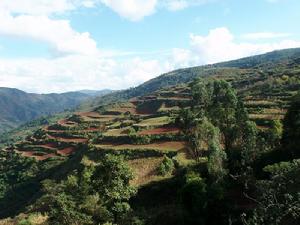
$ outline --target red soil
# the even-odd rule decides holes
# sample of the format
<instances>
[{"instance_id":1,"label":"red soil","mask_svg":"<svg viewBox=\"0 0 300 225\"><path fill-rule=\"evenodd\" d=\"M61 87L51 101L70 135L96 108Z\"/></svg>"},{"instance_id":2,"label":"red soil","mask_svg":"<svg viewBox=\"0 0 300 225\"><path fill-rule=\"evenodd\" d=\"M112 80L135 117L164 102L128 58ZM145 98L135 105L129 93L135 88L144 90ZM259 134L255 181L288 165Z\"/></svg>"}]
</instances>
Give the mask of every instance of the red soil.
<instances>
[{"instance_id":1,"label":"red soil","mask_svg":"<svg viewBox=\"0 0 300 225\"><path fill-rule=\"evenodd\" d=\"M53 149L57 148L57 144L55 143L49 143L41 145L43 147L53 148Z\"/></svg>"},{"instance_id":2,"label":"red soil","mask_svg":"<svg viewBox=\"0 0 300 225\"><path fill-rule=\"evenodd\" d=\"M41 156L38 156L34 155L34 152L28 151L24 151L16 150L16 152L21 154L24 157L30 157L34 158L39 161L45 160L47 159L55 156L55 154L53 153Z\"/></svg>"},{"instance_id":3,"label":"red soil","mask_svg":"<svg viewBox=\"0 0 300 225\"><path fill-rule=\"evenodd\" d=\"M62 119L62 120L57 121L57 124L61 125L65 125L67 121L66 119Z\"/></svg>"},{"instance_id":4,"label":"red soil","mask_svg":"<svg viewBox=\"0 0 300 225\"><path fill-rule=\"evenodd\" d=\"M129 102L136 106L141 102L143 101L136 99L138 98L133 98L129 100Z\"/></svg>"},{"instance_id":5,"label":"red soil","mask_svg":"<svg viewBox=\"0 0 300 225\"><path fill-rule=\"evenodd\" d=\"M15 150L17 151L15 152L22 154L22 156L27 157L32 157L34 154L34 152L26 151Z\"/></svg>"},{"instance_id":6,"label":"red soil","mask_svg":"<svg viewBox=\"0 0 300 225\"><path fill-rule=\"evenodd\" d=\"M51 143L48 144L36 145L36 147L40 147L50 149L56 149L56 146L53 144L49 144Z\"/></svg>"},{"instance_id":7,"label":"red soil","mask_svg":"<svg viewBox=\"0 0 300 225\"><path fill-rule=\"evenodd\" d=\"M169 133L174 134L175 132L175 134L180 132L180 129L175 127L163 127L159 128L147 130L140 131L138 134L143 135L150 135L161 134L165 134Z\"/></svg>"},{"instance_id":8,"label":"red soil","mask_svg":"<svg viewBox=\"0 0 300 225\"><path fill-rule=\"evenodd\" d=\"M57 153L63 156L67 156L71 154L75 149L74 147L67 147L69 148L65 148L61 150L58 150Z\"/></svg>"},{"instance_id":9,"label":"red soil","mask_svg":"<svg viewBox=\"0 0 300 225\"><path fill-rule=\"evenodd\" d=\"M44 130L48 132L57 133L62 133L66 131L63 130L59 130L49 129L49 127L46 127Z\"/></svg>"},{"instance_id":10,"label":"red soil","mask_svg":"<svg viewBox=\"0 0 300 225\"><path fill-rule=\"evenodd\" d=\"M104 129L100 127L91 127L89 128L88 128L82 131L100 131Z\"/></svg>"},{"instance_id":11,"label":"red soil","mask_svg":"<svg viewBox=\"0 0 300 225\"><path fill-rule=\"evenodd\" d=\"M53 153L49 154L41 156L32 156L36 158L36 160L40 161L45 160L49 158L51 158L57 156Z\"/></svg>"},{"instance_id":12,"label":"red soil","mask_svg":"<svg viewBox=\"0 0 300 225\"><path fill-rule=\"evenodd\" d=\"M56 123L63 126L73 125L77 123L70 121L67 120L67 119L64 119L60 120Z\"/></svg>"}]
</instances>

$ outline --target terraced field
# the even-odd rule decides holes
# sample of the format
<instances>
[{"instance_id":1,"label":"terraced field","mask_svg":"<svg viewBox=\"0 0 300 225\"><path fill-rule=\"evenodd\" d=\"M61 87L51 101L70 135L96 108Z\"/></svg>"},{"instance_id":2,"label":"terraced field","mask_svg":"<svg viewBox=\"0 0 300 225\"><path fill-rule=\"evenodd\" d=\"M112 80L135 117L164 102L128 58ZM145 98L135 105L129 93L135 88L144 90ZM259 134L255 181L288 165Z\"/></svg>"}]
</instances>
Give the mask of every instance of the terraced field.
<instances>
[{"instance_id":1,"label":"terraced field","mask_svg":"<svg viewBox=\"0 0 300 225\"><path fill-rule=\"evenodd\" d=\"M186 156L186 142L177 138L180 134L180 130L174 122L178 110L183 101L186 103L188 98L180 95L181 91L174 92L171 90L162 94L158 92L150 96L145 96L133 99L126 103L112 104L96 110L92 112L79 112L67 118L57 121L57 123L46 126L39 130L22 142L17 143L14 147L14 151L25 157L32 157L39 161L54 159L57 160L63 160L67 157L71 157L78 150L81 145L89 145L93 150L95 154L100 154L108 151L123 154L127 157L129 164L135 172L137 176L132 182L137 185L142 185L157 179L161 179L157 172L157 168L163 160L164 155L169 155L173 157L179 154L181 155L181 160L188 160Z\"/></svg>"},{"instance_id":2,"label":"terraced field","mask_svg":"<svg viewBox=\"0 0 300 225\"><path fill-rule=\"evenodd\" d=\"M168 87L144 96L132 98L125 102L117 102L99 106L90 112L77 112L67 118L60 120L56 123L42 128L22 142L15 144L14 150L26 157L32 157L40 161L52 158L63 160L67 157L71 157L83 145L88 145L96 155L102 152L111 152L124 155L137 175L133 183L141 185L159 178L155 169L165 155L172 157L180 165L186 165L192 162L190 159L187 144L184 140L180 130L174 121L180 109L190 107L192 103L192 95L188 83L177 86ZM261 130L269 129L270 121L276 119L281 120L284 116L289 105L289 101L299 88L299 82L294 84L294 74L289 74L283 70L274 75L272 79L258 69L240 69L225 68L214 72L214 79L221 78L230 82L237 89L238 95L242 98L251 118Z\"/></svg>"}]
</instances>

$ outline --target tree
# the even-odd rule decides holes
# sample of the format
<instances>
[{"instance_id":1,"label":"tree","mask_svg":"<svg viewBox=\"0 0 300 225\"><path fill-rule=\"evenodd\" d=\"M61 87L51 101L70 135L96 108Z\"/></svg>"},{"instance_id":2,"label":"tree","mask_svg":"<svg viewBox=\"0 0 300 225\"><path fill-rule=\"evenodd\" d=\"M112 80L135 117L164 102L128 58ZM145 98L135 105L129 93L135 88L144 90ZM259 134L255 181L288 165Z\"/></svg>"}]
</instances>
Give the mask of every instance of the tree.
<instances>
[{"instance_id":1,"label":"tree","mask_svg":"<svg viewBox=\"0 0 300 225\"><path fill-rule=\"evenodd\" d=\"M222 182L224 178L228 173L227 169L225 164L227 159L227 156L225 151L221 149L219 144L216 140L212 142L211 141L208 151L209 151L208 156L208 161L207 166L209 175L213 182L214 183L218 184Z\"/></svg>"},{"instance_id":2,"label":"tree","mask_svg":"<svg viewBox=\"0 0 300 225\"><path fill-rule=\"evenodd\" d=\"M100 195L104 205L106 205L109 211L113 213L115 222L119 222L130 210L130 205L129 207L128 200L136 193L136 189L130 185L130 181L133 177L133 173L126 163L124 162L122 157L118 156L110 155L106 155L102 161L97 166L92 176L92 185L95 191Z\"/></svg>"},{"instance_id":3,"label":"tree","mask_svg":"<svg viewBox=\"0 0 300 225\"><path fill-rule=\"evenodd\" d=\"M300 179L299 175L300 171L300 160L295 160L290 162L283 162L271 165L265 167L264 171L269 173L272 179L268 180L264 180L258 183L258 189L260 194L258 199L256 200L257 206L250 218L246 219L244 217L244 225L288 225L299 224L300 216Z\"/></svg>"},{"instance_id":4,"label":"tree","mask_svg":"<svg viewBox=\"0 0 300 225\"><path fill-rule=\"evenodd\" d=\"M197 224L201 225L202 224L206 224L205 222L206 212L208 201L207 190L207 186L204 180L198 175L194 173L193 173L186 175L186 183L183 187L180 193L181 198L181 202L183 206L184 212L184 224Z\"/></svg>"},{"instance_id":5,"label":"tree","mask_svg":"<svg viewBox=\"0 0 300 225\"><path fill-rule=\"evenodd\" d=\"M122 157L110 155L104 155L97 165L84 163L71 175L69 175L67 179L57 183L51 180L47 180L43 182L43 191L46 193L34 204L34 210L43 213L48 213L50 224L76 224L80 225L91 224L102 224L106 222L110 222L120 224L130 224L130 218L127 216L131 209L128 200L136 193L136 189L130 186L129 182L133 177L132 172L124 161Z\"/></svg>"},{"instance_id":6,"label":"tree","mask_svg":"<svg viewBox=\"0 0 300 225\"><path fill-rule=\"evenodd\" d=\"M229 83L223 80L216 80L206 81L198 80L193 83L192 87L193 101L196 106L194 106L194 110L199 110L199 107L210 120L214 126L218 127L223 137L223 141L226 151L228 151L232 148L239 131L242 122L248 119L248 115L242 103L238 98L234 90Z\"/></svg>"},{"instance_id":7,"label":"tree","mask_svg":"<svg viewBox=\"0 0 300 225\"><path fill-rule=\"evenodd\" d=\"M283 135L282 142L283 146L282 147L285 152L290 159L296 158L300 158L300 91L293 99L293 100L289 109L288 110L283 123L284 127L283 128Z\"/></svg>"},{"instance_id":8,"label":"tree","mask_svg":"<svg viewBox=\"0 0 300 225\"><path fill-rule=\"evenodd\" d=\"M205 116L201 121L199 121L195 127L189 129L189 132L188 136L189 140L189 148L192 155L197 162L202 157L203 157L204 152L206 152L212 144L217 143L219 143L218 138L219 140L219 131L212 123L211 124Z\"/></svg>"},{"instance_id":9,"label":"tree","mask_svg":"<svg viewBox=\"0 0 300 225\"><path fill-rule=\"evenodd\" d=\"M255 123L251 121L246 121L241 129L241 138L240 142L242 150L242 165L244 166L251 165L255 160L257 156L257 151L256 147L257 141L257 128Z\"/></svg>"}]
</instances>

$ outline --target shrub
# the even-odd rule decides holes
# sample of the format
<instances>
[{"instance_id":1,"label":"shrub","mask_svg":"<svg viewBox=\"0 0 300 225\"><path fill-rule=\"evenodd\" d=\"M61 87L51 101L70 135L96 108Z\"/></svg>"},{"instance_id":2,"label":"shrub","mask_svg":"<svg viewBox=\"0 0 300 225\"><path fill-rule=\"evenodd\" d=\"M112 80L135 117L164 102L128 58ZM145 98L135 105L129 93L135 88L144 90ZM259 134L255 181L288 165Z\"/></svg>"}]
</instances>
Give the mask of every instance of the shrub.
<instances>
[{"instance_id":1,"label":"shrub","mask_svg":"<svg viewBox=\"0 0 300 225\"><path fill-rule=\"evenodd\" d=\"M25 219L20 220L17 224L18 225L32 225L32 224L29 220Z\"/></svg>"},{"instance_id":2,"label":"shrub","mask_svg":"<svg viewBox=\"0 0 300 225\"><path fill-rule=\"evenodd\" d=\"M158 169L159 174L164 176L172 173L174 169L174 164L173 160L168 157L169 156L165 156L163 160Z\"/></svg>"}]
</instances>

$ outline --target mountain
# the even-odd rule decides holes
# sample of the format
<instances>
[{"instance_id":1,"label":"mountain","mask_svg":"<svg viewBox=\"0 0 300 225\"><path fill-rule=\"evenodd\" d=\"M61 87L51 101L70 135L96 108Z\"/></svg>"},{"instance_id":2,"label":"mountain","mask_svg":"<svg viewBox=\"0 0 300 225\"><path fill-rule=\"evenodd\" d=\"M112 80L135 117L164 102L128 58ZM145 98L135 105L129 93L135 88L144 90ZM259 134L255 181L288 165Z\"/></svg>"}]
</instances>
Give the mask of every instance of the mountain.
<instances>
[{"instance_id":1,"label":"mountain","mask_svg":"<svg viewBox=\"0 0 300 225\"><path fill-rule=\"evenodd\" d=\"M179 225L186 224L243 224L242 218L249 224L266 224L261 222L256 223L256 218L272 219L268 224L276 224L276 219L282 215L288 215L282 224L298 224L299 216L289 209L291 205L299 205L300 173L299 128L300 109L299 96L295 98L300 89L300 49L289 49L217 64L177 70L160 76L134 88L109 94L94 100L93 110L49 118L45 121L38 120L22 126L0 141L7 144L0 153L0 218L8 218L2 223L9 224L37 224L33 221L42 221L38 224L101 224L105 222L119 224ZM20 139L22 132L24 138Z\"/></svg>"},{"instance_id":2,"label":"mountain","mask_svg":"<svg viewBox=\"0 0 300 225\"><path fill-rule=\"evenodd\" d=\"M16 127L21 124L37 118L44 115L48 115L56 113L61 112L67 109L71 109L77 107L83 100L87 100L90 96L90 95L78 92L70 92L59 94L51 93L53 94L37 94L27 93L18 89L1 87L0 90L0 133L11 129Z\"/></svg>"},{"instance_id":3,"label":"mountain","mask_svg":"<svg viewBox=\"0 0 300 225\"><path fill-rule=\"evenodd\" d=\"M168 87L185 83L190 82L197 77L207 77L212 76L216 74L223 74L225 68L229 68L236 69L235 73L239 69L249 69L249 68L261 70L266 70L269 68L275 67L278 64L283 64L287 65L300 62L300 48L295 48L291 49L278 50L260 55L253 56L231 61L213 64L188 68L180 69L163 74L140 85L136 87L125 90L119 91L114 92L107 95L96 98L91 102L90 106L93 107L117 100L127 100L127 99L147 94L158 90L162 88Z\"/></svg>"}]
</instances>

